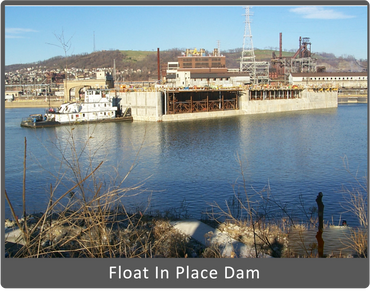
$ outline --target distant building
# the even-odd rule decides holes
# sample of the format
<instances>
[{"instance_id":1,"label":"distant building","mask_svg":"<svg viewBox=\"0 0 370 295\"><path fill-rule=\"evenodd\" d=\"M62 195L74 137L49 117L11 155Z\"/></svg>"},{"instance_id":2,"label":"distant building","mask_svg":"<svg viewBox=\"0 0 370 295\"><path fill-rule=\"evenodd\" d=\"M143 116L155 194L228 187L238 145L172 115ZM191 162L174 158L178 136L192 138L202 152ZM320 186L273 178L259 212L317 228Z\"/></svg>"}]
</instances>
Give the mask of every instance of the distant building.
<instances>
[{"instance_id":1,"label":"distant building","mask_svg":"<svg viewBox=\"0 0 370 295\"><path fill-rule=\"evenodd\" d=\"M19 98L19 91L5 91L5 99L8 101L12 101L16 98Z\"/></svg>"},{"instance_id":2,"label":"distant building","mask_svg":"<svg viewBox=\"0 0 370 295\"><path fill-rule=\"evenodd\" d=\"M368 81L367 80L367 72L332 72L334 73L326 72L321 72L319 73L290 73L289 78L289 83L293 85L322 86L330 86L340 88L367 88Z\"/></svg>"}]
</instances>

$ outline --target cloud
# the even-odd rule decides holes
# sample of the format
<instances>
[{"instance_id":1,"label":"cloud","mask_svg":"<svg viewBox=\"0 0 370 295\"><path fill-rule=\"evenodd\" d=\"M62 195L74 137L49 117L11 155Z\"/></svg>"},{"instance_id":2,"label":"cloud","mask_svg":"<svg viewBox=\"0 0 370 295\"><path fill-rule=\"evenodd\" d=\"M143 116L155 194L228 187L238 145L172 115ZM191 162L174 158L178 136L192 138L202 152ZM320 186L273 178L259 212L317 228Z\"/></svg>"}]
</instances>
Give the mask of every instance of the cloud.
<instances>
[{"instance_id":1,"label":"cloud","mask_svg":"<svg viewBox=\"0 0 370 295\"><path fill-rule=\"evenodd\" d=\"M24 34L27 33L32 33L37 32L36 30L25 28L5 28L5 38L25 38Z\"/></svg>"},{"instance_id":2,"label":"cloud","mask_svg":"<svg viewBox=\"0 0 370 295\"><path fill-rule=\"evenodd\" d=\"M304 19L305 18L310 19L344 19L353 18L356 16L346 15L341 12L335 11L332 9L314 6L303 6L305 7L301 7L290 9L290 12L296 13L302 15Z\"/></svg>"}]
</instances>

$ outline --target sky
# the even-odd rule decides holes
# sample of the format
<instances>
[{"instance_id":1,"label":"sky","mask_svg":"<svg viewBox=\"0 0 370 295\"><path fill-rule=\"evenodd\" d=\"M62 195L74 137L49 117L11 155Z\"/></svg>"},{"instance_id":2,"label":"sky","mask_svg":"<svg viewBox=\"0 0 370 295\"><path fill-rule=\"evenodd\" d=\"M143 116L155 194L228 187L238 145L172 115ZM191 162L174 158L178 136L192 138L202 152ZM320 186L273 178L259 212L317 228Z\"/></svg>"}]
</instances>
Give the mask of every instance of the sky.
<instances>
[{"instance_id":1,"label":"sky","mask_svg":"<svg viewBox=\"0 0 370 295\"><path fill-rule=\"evenodd\" d=\"M232 6L176 6L172 5L160 6L85 6L81 5L71 6L52 5L52 1L49 5L37 6L5 6L5 36L5 65L43 61L56 56L75 55L105 50L147 50L152 51L176 48L204 49L211 51L219 46L221 51L243 47L245 24L245 6L240 5ZM350 55L358 59L367 59L368 36L367 5L357 6L287 6L280 5L270 6L250 6L251 31L254 49L279 49L279 34L282 33L282 50L298 50L300 36L310 38L312 53L330 52L337 56ZM62 35L70 47L65 53L59 39Z\"/></svg>"}]
</instances>

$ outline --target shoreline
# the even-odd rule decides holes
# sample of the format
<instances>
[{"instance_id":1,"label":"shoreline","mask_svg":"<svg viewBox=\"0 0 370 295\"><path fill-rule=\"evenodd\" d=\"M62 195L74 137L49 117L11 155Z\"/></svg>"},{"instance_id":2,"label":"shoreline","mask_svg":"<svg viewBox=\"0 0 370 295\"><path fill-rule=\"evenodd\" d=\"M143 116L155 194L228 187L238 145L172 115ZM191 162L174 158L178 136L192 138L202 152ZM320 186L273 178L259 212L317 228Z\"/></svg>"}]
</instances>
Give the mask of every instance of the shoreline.
<instances>
[{"instance_id":1,"label":"shoreline","mask_svg":"<svg viewBox=\"0 0 370 295\"><path fill-rule=\"evenodd\" d=\"M43 101L45 100L35 100L31 99L29 100L17 100L10 102L5 101L5 108L48 108L49 106L54 108L55 107L59 107L65 101L59 100L55 100L48 102Z\"/></svg>"},{"instance_id":2,"label":"shoreline","mask_svg":"<svg viewBox=\"0 0 370 295\"><path fill-rule=\"evenodd\" d=\"M219 223L212 220L199 220L184 216L179 218L166 218L162 216L145 215L136 212L131 216L136 226L135 230L129 229L129 224L125 219L127 212L122 215L116 214L113 221L108 227L114 224L119 224L118 228L108 234L110 239L120 236L120 232L133 234L146 232L149 244L153 247L154 255L147 253L148 256L130 253L134 256L126 256L126 252L120 252L119 258L139 257L144 258L150 257L173 258L253 258L257 257L262 258L312 258L317 257L318 253L308 251L302 244L302 235L306 245L317 242L317 236L316 228L310 228L303 224L299 227L287 227L283 229L276 224L270 225L266 223L265 229L255 229L239 220L227 221ZM66 222L66 216L69 221L75 221L73 214L69 216L65 213L52 213L45 225L41 226L40 221L44 220L45 214L41 212L27 215L27 219L21 218L16 221L9 219L5 219L5 248L7 257L27 257L27 253L20 251L23 247L27 247L22 231L19 227L26 221L29 229L36 227L44 229L45 233L35 237L35 241L40 241L45 253L40 252L41 257L50 257L47 253L53 245L64 244L67 238L79 243L88 243L82 227L74 223ZM345 226L336 226L325 224L325 230L332 237L326 240L324 258L355 258L358 254L352 249L346 250L338 246L339 241L345 241L353 228ZM94 258L101 257L99 252L89 253L93 256L85 256L84 251L74 249L72 244L62 250L63 255L54 257L89 257ZM96 238L91 246L113 250L114 246L99 239L96 235L102 234L106 235L105 229L99 228L98 232L87 232ZM188 245L182 254L175 251L162 252L163 248L156 249L153 245L159 241L166 250L169 246ZM256 242L253 238L254 233L274 241L280 246L274 249L269 243L265 243L263 239L257 243L261 246L256 254L255 246ZM99 217L102 212L95 212L94 216ZM124 242L131 245L131 239ZM103 211L104 217L108 211ZM173 235L178 237L173 241Z\"/></svg>"}]
</instances>

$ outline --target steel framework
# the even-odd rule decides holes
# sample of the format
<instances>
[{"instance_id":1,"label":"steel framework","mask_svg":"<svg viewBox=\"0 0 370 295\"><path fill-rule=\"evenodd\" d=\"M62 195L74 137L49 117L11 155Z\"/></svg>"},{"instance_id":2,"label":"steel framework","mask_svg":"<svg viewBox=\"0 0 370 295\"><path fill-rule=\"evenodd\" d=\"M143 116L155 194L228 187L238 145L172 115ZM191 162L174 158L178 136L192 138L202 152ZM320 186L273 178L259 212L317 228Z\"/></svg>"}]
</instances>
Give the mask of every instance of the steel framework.
<instances>
[{"instance_id":1,"label":"steel framework","mask_svg":"<svg viewBox=\"0 0 370 295\"><path fill-rule=\"evenodd\" d=\"M168 91L166 95L166 114L192 113L201 112L212 112L216 111L237 110L238 108L239 92L235 91L209 90L211 91Z\"/></svg>"},{"instance_id":2,"label":"steel framework","mask_svg":"<svg viewBox=\"0 0 370 295\"><path fill-rule=\"evenodd\" d=\"M269 84L269 62L257 62L256 63L251 30L250 10L249 6L246 6L245 23L245 27L243 41L243 48L240 63L240 72L249 72L251 79L252 84Z\"/></svg>"}]
</instances>

